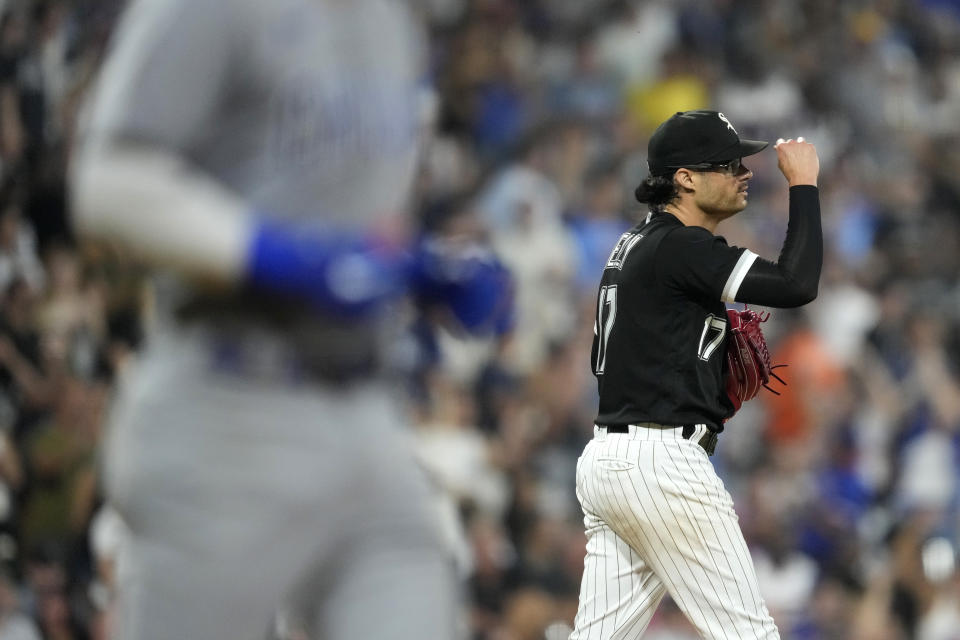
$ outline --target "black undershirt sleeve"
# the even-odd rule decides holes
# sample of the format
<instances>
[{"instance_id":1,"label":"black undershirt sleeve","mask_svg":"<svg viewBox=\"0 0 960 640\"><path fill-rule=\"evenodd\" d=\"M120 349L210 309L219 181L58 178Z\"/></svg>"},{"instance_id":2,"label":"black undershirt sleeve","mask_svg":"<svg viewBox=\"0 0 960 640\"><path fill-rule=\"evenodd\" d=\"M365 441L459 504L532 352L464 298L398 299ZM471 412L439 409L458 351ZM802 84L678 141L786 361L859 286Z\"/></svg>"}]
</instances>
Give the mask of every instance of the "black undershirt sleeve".
<instances>
[{"instance_id":1,"label":"black undershirt sleeve","mask_svg":"<svg viewBox=\"0 0 960 640\"><path fill-rule=\"evenodd\" d=\"M783 308L796 307L809 303L816 297L823 259L823 243L818 188L811 185L799 185L790 188L789 217L786 237L777 263L757 257L737 291L736 302Z\"/></svg>"}]
</instances>

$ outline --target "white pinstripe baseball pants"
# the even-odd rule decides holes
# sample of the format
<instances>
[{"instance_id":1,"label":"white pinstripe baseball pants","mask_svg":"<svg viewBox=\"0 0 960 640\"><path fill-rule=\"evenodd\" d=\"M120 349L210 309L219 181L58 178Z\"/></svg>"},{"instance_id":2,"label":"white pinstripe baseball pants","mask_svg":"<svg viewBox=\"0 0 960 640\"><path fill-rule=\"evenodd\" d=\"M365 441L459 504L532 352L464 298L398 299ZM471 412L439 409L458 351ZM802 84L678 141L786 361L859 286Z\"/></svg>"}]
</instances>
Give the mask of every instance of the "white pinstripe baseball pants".
<instances>
[{"instance_id":1,"label":"white pinstripe baseball pants","mask_svg":"<svg viewBox=\"0 0 960 640\"><path fill-rule=\"evenodd\" d=\"M703 449L697 443L701 426L691 442L682 438L681 428L663 429L630 426L628 434L610 434L597 426L577 465L576 492L583 510L588 543L578 611L570 640L625 640L641 637L664 594L668 592L703 637L713 639L779 639L779 633L759 593L755 571L729 495Z\"/></svg>"}]
</instances>

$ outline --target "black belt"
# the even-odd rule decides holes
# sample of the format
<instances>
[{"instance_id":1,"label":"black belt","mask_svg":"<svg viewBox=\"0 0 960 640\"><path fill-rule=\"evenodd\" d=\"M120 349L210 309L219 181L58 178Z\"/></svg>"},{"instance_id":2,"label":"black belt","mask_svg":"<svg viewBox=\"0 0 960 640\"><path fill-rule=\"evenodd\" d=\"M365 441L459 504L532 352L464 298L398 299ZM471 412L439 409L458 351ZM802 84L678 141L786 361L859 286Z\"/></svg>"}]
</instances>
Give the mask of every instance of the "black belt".
<instances>
[{"instance_id":1,"label":"black belt","mask_svg":"<svg viewBox=\"0 0 960 640\"><path fill-rule=\"evenodd\" d=\"M237 295L191 300L178 309L175 316L184 327L196 324L211 333L208 344L211 369L220 373L239 377L290 383L310 382L330 386L347 387L383 373L380 351L381 343L377 320L354 321L311 315L305 305L282 298L253 295L245 297ZM267 358L264 354L264 341L275 352Z\"/></svg>"},{"instance_id":2,"label":"black belt","mask_svg":"<svg viewBox=\"0 0 960 640\"><path fill-rule=\"evenodd\" d=\"M708 455L712 456L718 441L718 434L708 428L707 433L698 440L697 444L703 448ZM696 431L695 425L683 425L680 427L665 426L661 427L665 429L672 428L682 428L681 436L689 441ZM605 427L608 433L616 433L625 434L629 433L629 425L610 425ZM637 427L640 428L653 428L651 427Z\"/></svg>"}]
</instances>

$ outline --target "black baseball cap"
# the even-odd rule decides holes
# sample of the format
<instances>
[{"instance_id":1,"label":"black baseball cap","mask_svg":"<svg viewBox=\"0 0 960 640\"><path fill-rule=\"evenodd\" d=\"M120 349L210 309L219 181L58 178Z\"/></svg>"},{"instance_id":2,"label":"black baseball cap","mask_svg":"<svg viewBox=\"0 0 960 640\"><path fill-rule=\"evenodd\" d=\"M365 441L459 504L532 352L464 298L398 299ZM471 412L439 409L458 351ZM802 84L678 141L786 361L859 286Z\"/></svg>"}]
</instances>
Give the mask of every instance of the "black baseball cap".
<instances>
[{"instance_id":1,"label":"black baseball cap","mask_svg":"<svg viewBox=\"0 0 960 640\"><path fill-rule=\"evenodd\" d=\"M736 130L723 113L707 110L693 110L677 113L664 122L655 131L648 142L648 165L651 175L658 176L667 175L680 168L703 168L707 165L726 162L758 153L769 145L767 141L741 140Z\"/></svg>"}]
</instances>

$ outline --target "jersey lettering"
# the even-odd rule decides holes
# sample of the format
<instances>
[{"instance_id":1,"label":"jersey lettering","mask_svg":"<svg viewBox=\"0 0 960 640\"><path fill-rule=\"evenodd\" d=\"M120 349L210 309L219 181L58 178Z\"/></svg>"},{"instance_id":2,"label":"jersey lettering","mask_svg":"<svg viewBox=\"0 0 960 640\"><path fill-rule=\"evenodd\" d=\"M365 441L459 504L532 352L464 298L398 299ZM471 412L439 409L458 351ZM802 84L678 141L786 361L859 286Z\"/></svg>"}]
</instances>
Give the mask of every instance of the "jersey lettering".
<instances>
[{"instance_id":1,"label":"jersey lettering","mask_svg":"<svg viewBox=\"0 0 960 640\"><path fill-rule=\"evenodd\" d=\"M625 233L619 239L612 251L604 269L622 269L623 263L630 251L644 235L637 233Z\"/></svg>"}]
</instances>

